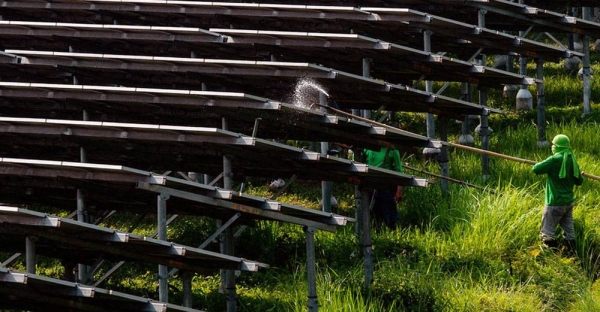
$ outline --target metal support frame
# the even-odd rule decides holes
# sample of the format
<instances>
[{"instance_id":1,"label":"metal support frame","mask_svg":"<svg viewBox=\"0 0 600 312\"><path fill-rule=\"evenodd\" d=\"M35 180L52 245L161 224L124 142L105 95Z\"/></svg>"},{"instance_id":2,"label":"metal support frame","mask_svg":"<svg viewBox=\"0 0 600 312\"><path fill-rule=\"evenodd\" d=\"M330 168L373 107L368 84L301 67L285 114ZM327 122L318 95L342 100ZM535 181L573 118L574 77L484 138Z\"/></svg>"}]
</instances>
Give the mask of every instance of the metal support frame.
<instances>
[{"instance_id":1,"label":"metal support frame","mask_svg":"<svg viewBox=\"0 0 600 312\"><path fill-rule=\"evenodd\" d=\"M449 177L449 165L448 150L448 146L443 145L439 157L439 162L441 169L441 175L444 177ZM445 116L440 116L440 139L445 142L449 141L448 140L447 132L448 124L448 118ZM442 193L445 195L449 195L449 183L447 179L440 180Z\"/></svg>"},{"instance_id":2,"label":"metal support frame","mask_svg":"<svg viewBox=\"0 0 600 312\"><path fill-rule=\"evenodd\" d=\"M426 113L426 127L427 137L434 141L436 135L435 122L435 115L432 113ZM431 37L433 34L433 32L428 30L423 31L424 51L427 52L431 52ZM426 158L432 158L438 156L441 150L437 148L424 148L423 153ZM433 93L433 81L429 80L425 80L425 91L429 93ZM444 192L447 190L443 190Z\"/></svg>"},{"instance_id":3,"label":"metal support frame","mask_svg":"<svg viewBox=\"0 0 600 312\"><path fill-rule=\"evenodd\" d=\"M461 130L461 135L458 140L459 144L468 145L470 146L474 144L474 138L470 133L469 128L471 120L469 115L466 115L463 120ZM464 101L471 102L471 85L466 82L461 83L461 94L460 99Z\"/></svg>"},{"instance_id":4,"label":"metal support frame","mask_svg":"<svg viewBox=\"0 0 600 312\"><path fill-rule=\"evenodd\" d=\"M483 50L483 48L479 48L467 61L468 63L469 61L469 63L474 61L475 59L479 57L479 56Z\"/></svg>"},{"instance_id":5,"label":"metal support frame","mask_svg":"<svg viewBox=\"0 0 600 312\"><path fill-rule=\"evenodd\" d=\"M77 188L76 192L77 200L77 221L84 222L90 222L87 213L85 205L85 198L82 190ZM82 264L77 265L78 270L77 279L79 283L86 284L90 282L89 266ZM87 162L87 155L86 151L84 147L80 147L80 162L84 163ZM89 116L87 111L83 109L82 114L82 121L89 121ZM78 85L79 82L76 76L72 76L72 81L73 85ZM69 52L74 52L73 46L69 46Z\"/></svg>"},{"instance_id":6,"label":"metal support frame","mask_svg":"<svg viewBox=\"0 0 600 312\"><path fill-rule=\"evenodd\" d=\"M480 127L481 148L484 150L489 150L489 132L488 117L489 113L485 108L484 111L480 117L480 122L479 129ZM482 155L481 161L482 165L482 171L483 179L485 180L489 177L490 173L489 164L489 157L486 155ZM480 86L478 86L479 96L479 104L484 107L486 107L487 103L487 91ZM482 27L486 27L485 16L487 14L487 10L480 9L478 12L478 26ZM481 54L478 61L479 65L485 65L485 55Z\"/></svg>"},{"instance_id":7,"label":"metal support frame","mask_svg":"<svg viewBox=\"0 0 600 312\"><path fill-rule=\"evenodd\" d=\"M137 184L137 188L157 193L166 193L176 197L185 199L193 202L206 204L209 206L218 206L232 211L246 213L275 221L279 221L307 226L311 226L321 230L325 230L331 232L335 231L335 226L336 220L331 223L324 223L320 221L307 219L289 214L283 214L277 211L272 211L271 207L266 205L266 209L261 207L257 207L240 203L235 203L225 200L216 200L212 197L190 192L183 191L139 181Z\"/></svg>"},{"instance_id":8,"label":"metal support frame","mask_svg":"<svg viewBox=\"0 0 600 312\"><path fill-rule=\"evenodd\" d=\"M527 76L527 57L521 56L519 60L520 68L520 74L525 76L526 74ZM527 90L527 85L523 84L521 85L521 89L523 89Z\"/></svg>"},{"instance_id":9,"label":"metal support frame","mask_svg":"<svg viewBox=\"0 0 600 312\"><path fill-rule=\"evenodd\" d=\"M204 183L209 183L209 181L211 181L209 185L214 185L218 179L219 178L215 178L215 180L212 179L211 176L207 174L203 174L202 177L203 184ZM201 90L203 91L207 91L207 87L206 83L202 82L201 85Z\"/></svg>"},{"instance_id":10,"label":"metal support frame","mask_svg":"<svg viewBox=\"0 0 600 312\"><path fill-rule=\"evenodd\" d=\"M322 211L330 213L331 211L331 205L332 189L333 183L330 181L321 181L322 187ZM322 92L319 92L320 112L324 113L328 112L325 106L327 106L328 99L327 95ZM327 157L327 153L329 149L329 142L321 142L321 157L325 158Z\"/></svg>"},{"instance_id":11,"label":"metal support frame","mask_svg":"<svg viewBox=\"0 0 600 312\"><path fill-rule=\"evenodd\" d=\"M368 58L363 58L362 61L362 76L368 78L370 78L370 64L372 60ZM370 119L371 117L371 111L366 109L361 111L362 115L363 118Z\"/></svg>"},{"instance_id":12,"label":"metal support frame","mask_svg":"<svg viewBox=\"0 0 600 312\"><path fill-rule=\"evenodd\" d=\"M370 214L373 200L374 199L370 198L368 190L362 188L361 192L362 202L362 207L361 211L362 215L361 219L362 223L363 232L362 239L362 248L364 260L365 280L365 291L369 291L371 289L371 285L373 281L374 271L372 253L372 246L370 226L371 226L371 221Z\"/></svg>"},{"instance_id":13,"label":"metal support frame","mask_svg":"<svg viewBox=\"0 0 600 312\"><path fill-rule=\"evenodd\" d=\"M288 189L297 178L297 177L296 173L288 179L284 186L278 189L276 193L272 195L271 200L275 200ZM234 235L234 238L240 237L242 233L248 228L245 224L238 229ZM240 192L241 194L241 189ZM204 247L199 247L202 248Z\"/></svg>"},{"instance_id":14,"label":"metal support frame","mask_svg":"<svg viewBox=\"0 0 600 312\"><path fill-rule=\"evenodd\" d=\"M85 205L85 197L81 189L76 189L77 203L77 221L82 222L87 222L86 212ZM87 284L89 276L88 274L89 266L82 264L77 265L78 270L77 279L79 283L83 284Z\"/></svg>"},{"instance_id":15,"label":"metal support frame","mask_svg":"<svg viewBox=\"0 0 600 312\"><path fill-rule=\"evenodd\" d=\"M371 235L370 212L369 206L371 201L368 198L368 191L357 186L355 189L355 196L360 193L360 197L356 202L357 207L355 217L356 215L356 229L359 245L361 246L364 263L365 290L368 291L373 280L373 264L371 248ZM370 64L371 60L364 57L362 62L363 66L363 77L370 77ZM362 112L363 118L370 119L372 113L368 110L363 110ZM358 160L363 161L362 156L358 155Z\"/></svg>"},{"instance_id":16,"label":"metal support frame","mask_svg":"<svg viewBox=\"0 0 600 312\"><path fill-rule=\"evenodd\" d=\"M14 254L6 260L0 264L0 267L5 267L7 266L23 254L20 253L16 253Z\"/></svg>"},{"instance_id":17,"label":"metal support frame","mask_svg":"<svg viewBox=\"0 0 600 312\"><path fill-rule=\"evenodd\" d=\"M227 312L235 312L237 309L236 290L235 279L235 270L221 270L221 288L225 291L226 297ZM233 229L229 225L221 235L220 251L224 254L234 256L234 238ZM230 157L224 154L223 159L223 188L226 190L232 190L232 169ZM222 130L228 130L228 122L226 118L222 118ZM222 220L218 220L217 225L218 227L222 227Z\"/></svg>"},{"instance_id":18,"label":"metal support frame","mask_svg":"<svg viewBox=\"0 0 600 312\"><path fill-rule=\"evenodd\" d=\"M316 282L316 268L314 238L314 234L317 230L311 227L304 227L304 231L306 235L306 241L307 261L306 265L308 285L308 312L314 312L318 311L318 302Z\"/></svg>"},{"instance_id":19,"label":"metal support frame","mask_svg":"<svg viewBox=\"0 0 600 312\"><path fill-rule=\"evenodd\" d=\"M259 117L255 119L255 121L252 133L252 138L256 138L257 133L260 121L263 119Z\"/></svg>"},{"instance_id":20,"label":"metal support frame","mask_svg":"<svg viewBox=\"0 0 600 312\"><path fill-rule=\"evenodd\" d=\"M25 240L26 258L26 269L27 273L36 274L36 255L35 244L36 238L34 237L27 236Z\"/></svg>"},{"instance_id":21,"label":"metal support frame","mask_svg":"<svg viewBox=\"0 0 600 312\"><path fill-rule=\"evenodd\" d=\"M432 139L435 138L435 116L431 113L427 113L426 125L427 129L427 136ZM431 38L432 32L428 30L423 32L424 38L424 52L431 52ZM433 91L433 82L429 80L425 81L425 91L432 93Z\"/></svg>"},{"instance_id":22,"label":"metal support frame","mask_svg":"<svg viewBox=\"0 0 600 312\"><path fill-rule=\"evenodd\" d=\"M479 126L480 130L479 134L481 141L481 149L485 150L489 150L489 126L488 119L489 111L485 108L480 117L480 124ZM488 178L490 174L489 161L489 156L484 154L481 157L482 170L482 174L484 181ZM487 91L481 88L479 90L479 104L485 107L487 104ZM484 60L480 61L484 63Z\"/></svg>"},{"instance_id":23,"label":"metal support frame","mask_svg":"<svg viewBox=\"0 0 600 312\"><path fill-rule=\"evenodd\" d=\"M480 131L481 145L481 149L485 150L489 150L489 129L488 118L489 112L485 109L480 118ZM489 177L490 173L489 160L489 155L482 154L481 158L482 170L483 179L485 180ZM479 93L480 100L480 104L485 106L485 103L487 103L487 94L485 90L480 90Z\"/></svg>"},{"instance_id":24,"label":"metal support frame","mask_svg":"<svg viewBox=\"0 0 600 312\"><path fill-rule=\"evenodd\" d=\"M225 223L219 228L209 237L200 245L197 247L200 249L204 249L209 244L214 241L228 228L238 219L241 217L241 213L237 213L234 215ZM176 268L169 272L169 277L171 278L172 277L180 271Z\"/></svg>"},{"instance_id":25,"label":"metal support frame","mask_svg":"<svg viewBox=\"0 0 600 312\"><path fill-rule=\"evenodd\" d=\"M537 143L538 147L543 147L548 146L548 142L545 135L546 128L545 105L545 100L543 78L543 68L544 60L540 58L536 59L537 71L537 76L538 80L537 85L537 119L538 139Z\"/></svg>"},{"instance_id":26,"label":"metal support frame","mask_svg":"<svg viewBox=\"0 0 600 312\"><path fill-rule=\"evenodd\" d=\"M127 262L121 261L118 263L110 269L100 278L91 286L96 287L98 286L114 273L114 272ZM179 216L176 214L174 215L173 215L167 220L166 224L167 226L177 218ZM159 232L155 231L151 236L153 238L157 236ZM127 232L132 233L135 227L130 227L130 228ZM99 268L96 268L92 271L95 271Z\"/></svg>"},{"instance_id":27,"label":"metal support frame","mask_svg":"<svg viewBox=\"0 0 600 312\"><path fill-rule=\"evenodd\" d=\"M226 294L227 312L237 312L236 287L236 281L235 270L225 270L225 286ZM224 247L223 254L234 256L234 235L232 227L226 227L224 234Z\"/></svg>"},{"instance_id":28,"label":"metal support frame","mask_svg":"<svg viewBox=\"0 0 600 312\"><path fill-rule=\"evenodd\" d=\"M362 209L363 209L360 195L361 191L359 186L355 186L355 207L356 231L357 242L362 242L363 238L363 232L365 229L361 221L362 219ZM367 58L362 58L362 73L363 77L370 77L370 60ZM363 118L370 118L370 111L362 110L356 110L353 114ZM363 161L360 150L355 151L355 160L361 162ZM366 230L370 232L370 227L367 227Z\"/></svg>"},{"instance_id":29,"label":"metal support frame","mask_svg":"<svg viewBox=\"0 0 600 312\"><path fill-rule=\"evenodd\" d=\"M221 173L211 181L208 185L211 186L215 185L220 179L224 177L223 173ZM207 175L205 175L205 178L211 178Z\"/></svg>"},{"instance_id":30,"label":"metal support frame","mask_svg":"<svg viewBox=\"0 0 600 312\"><path fill-rule=\"evenodd\" d=\"M184 271L183 273L182 271L182 280L183 296L183 300L182 305L185 307L192 307L192 301L193 303L192 296L192 272L188 271Z\"/></svg>"},{"instance_id":31,"label":"metal support frame","mask_svg":"<svg viewBox=\"0 0 600 312\"><path fill-rule=\"evenodd\" d=\"M229 157L230 156L224 155L223 158L223 188L226 190L231 190L232 188L232 172L231 161ZM223 130L227 130L226 122L224 118L223 121Z\"/></svg>"},{"instance_id":32,"label":"metal support frame","mask_svg":"<svg viewBox=\"0 0 600 312\"><path fill-rule=\"evenodd\" d=\"M166 220L167 210L167 201L170 196L166 194L159 194L157 197L157 225L158 239L166 241L167 237L167 224ZM167 266L163 265L159 265L158 268L159 294L159 301L163 302L168 303L168 270Z\"/></svg>"},{"instance_id":33,"label":"metal support frame","mask_svg":"<svg viewBox=\"0 0 600 312\"><path fill-rule=\"evenodd\" d=\"M360 251L362 245L363 237L363 230L364 232L362 221L362 212L364 204L362 198L362 192L361 187L355 185L354 189L355 201L355 234L356 238L357 246L359 246L358 250Z\"/></svg>"},{"instance_id":34,"label":"metal support frame","mask_svg":"<svg viewBox=\"0 0 600 312\"><path fill-rule=\"evenodd\" d=\"M483 27L485 27L485 15L487 14L487 10L483 9L479 9L478 12L478 26Z\"/></svg>"},{"instance_id":35,"label":"metal support frame","mask_svg":"<svg viewBox=\"0 0 600 312\"><path fill-rule=\"evenodd\" d=\"M591 111L591 84L590 51L589 46L590 42L590 38L588 35L584 35L582 39L583 43L583 54L584 52L582 68L583 92L583 116L589 115ZM582 17L586 20L590 20L591 8L587 7L582 7Z\"/></svg>"},{"instance_id":36,"label":"metal support frame","mask_svg":"<svg viewBox=\"0 0 600 312\"><path fill-rule=\"evenodd\" d=\"M590 114L591 110L591 70L590 66L591 60L590 62L589 36L583 36L583 51L584 53L582 69L583 91L583 115L586 116Z\"/></svg>"}]
</instances>

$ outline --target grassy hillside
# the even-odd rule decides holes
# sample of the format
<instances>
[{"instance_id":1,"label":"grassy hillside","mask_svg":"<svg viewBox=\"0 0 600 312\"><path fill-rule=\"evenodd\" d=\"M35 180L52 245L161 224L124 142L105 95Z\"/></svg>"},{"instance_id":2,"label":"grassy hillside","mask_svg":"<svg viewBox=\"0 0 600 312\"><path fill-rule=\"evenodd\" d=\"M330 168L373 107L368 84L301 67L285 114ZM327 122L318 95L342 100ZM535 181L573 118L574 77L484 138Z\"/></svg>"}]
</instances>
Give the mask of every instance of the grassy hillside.
<instances>
[{"instance_id":1,"label":"grassy hillside","mask_svg":"<svg viewBox=\"0 0 600 312\"><path fill-rule=\"evenodd\" d=\"M491 175L489 179L482 180L480 155L460 150L450 150L450 176L487 188L482 190L451 183L448 196L442 194L439 184L424 188L406 188L405 201L400 204L401 226L399 230L373 233L375 269L374 282L369 289L364 289L362 257L351 225L332 233L320 232L316 234L319 311L345 311L600 311L600 285L597 281L600 270L600 181L587 180L576 192L577 202L575 217L578 255L574 257L549 252L541 248L538 234L543 203L544 178L533 174L530 166L501 159L490 158ZM270 264L272 268L256 273L242 272L238 279L239 311L306 311L307 299L304 234L301 227L264 222L246 230L236 242L236 255ZM560 133L569 135L583 171L600 176L598 161L600 142L597 138L600 107L594 103L591 115L582 117L582 84L571 74L562 74L561 65L548 65L546 81L547 137ZM490 125L494 131L490 143L490 150L521 158L541 161L550 154L550 148L537 149L536 111L513 112L514 99L503 99L498 91L490 91L490 106L506 109L506 115L490 117ZM123 268L102 287L157 299L156 266L129 265ZM210 311L225 311L225 297L219 293L219 272L210 271L193 276L194 308ZM214 222L200 218L179 218L169 229L168 239L183 244L196 245L214 231ZM321 194L319 183L297 182L277 200L317 209ZM334 193L339 203L338 213L354 217L353 185L334 185ZM397 114L401 124L407 129L417 133L426 131L423 116L412 114ZM404 154L406 164L439 174L438 163L422 161L419 154ZM63 268L50 260L40 261L39 274L59 277ZM245 192L266 197L273 196L264 183L256 182L245 187ZM182 288L179 279L171 279L170 302L181 304ZM122 215L104 225L127 230L129 217ZM155 218L150 217L135 233L148 234L154 230ZM591 98L597 102L600 95L600 85L594 79ZM452 124L451 141L460 134L460 125ZM594 59L594 72L600 72L598 62ZM535 95L535 85L530 91Z\"/></svg>"}]
</instances>

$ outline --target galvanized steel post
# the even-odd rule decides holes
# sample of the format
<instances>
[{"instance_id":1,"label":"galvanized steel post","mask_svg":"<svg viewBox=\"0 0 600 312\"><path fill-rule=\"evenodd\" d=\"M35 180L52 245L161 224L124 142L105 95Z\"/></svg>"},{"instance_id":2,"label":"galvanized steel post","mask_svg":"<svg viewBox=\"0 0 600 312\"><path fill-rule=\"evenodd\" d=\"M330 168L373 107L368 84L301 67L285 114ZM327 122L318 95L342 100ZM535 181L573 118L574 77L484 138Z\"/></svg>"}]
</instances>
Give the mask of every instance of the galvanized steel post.
<instances>
[{"instance_id":1,"label":"galvanized steel post","mask_svg":"<svg viewBox=\"0 0 600 312\"><path fill-rule=\"evenodd\" d=\"M167 224L166 220L167 210L166 203L170 196L166 194L159 194L157 197L157 225L158 239L161 240L166 241L167 237ZM159 265L158 268L159 292L159 301L167 303L168 301L168 270L167 266L163 265Z\"/></svg>"},{"instance_id":2,"label":"galvanized steel post","mask_svg":"<svg viewBox=\"0 0 600 312\"><path fill-rule=\"evenodd\" d=\"M543 78L543 68L544 60L540 58L536 58L537 70L537 76L538 80L537 85L537 114L538 141L537 143L538 147L544 147L549 145L548 141L547 141L545 132L546 128L545 105L545 100Z\"/></svg>"},{"instance_id":3,"label":"galvanized steel post","mask_svg":"<svg viewBox=\"0 0 600 312\"><path fill-rule=\"evenodd\" d=\"M312 227L304 227L304 231L306 236L307 265L306 270L307 270L308 290L308 312L314 312L318 311L318 301L316 285L316 270L315 257L314 234L317 230Z\"/></svg>"}]
</instances>

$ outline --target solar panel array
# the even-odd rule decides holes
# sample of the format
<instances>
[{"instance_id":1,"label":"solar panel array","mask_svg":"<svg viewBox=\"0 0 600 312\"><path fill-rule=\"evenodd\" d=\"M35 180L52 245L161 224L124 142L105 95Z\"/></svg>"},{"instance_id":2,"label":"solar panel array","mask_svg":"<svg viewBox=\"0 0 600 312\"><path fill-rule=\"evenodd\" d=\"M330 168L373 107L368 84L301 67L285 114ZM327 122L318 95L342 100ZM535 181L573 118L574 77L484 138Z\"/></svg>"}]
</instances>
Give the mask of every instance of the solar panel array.
<instances>
[{"instance_id":1,"label":"solar panel array","mask_svg":"<svg viewBox=\"0 0 600 312\"><path fill-rule=\"evenodd\" d=\"M75 211L84 201L85 211L98 220L117 211L155 213L158 195L167 197L172 216L198 215L231 222L236 225L252 225L257 221L286 222L329 232L353 222L353 218L248 195L190 179L191 172L213 177L244 181L247 177L323 180L375 188L382 185L428 186L428 179L378 168L280 142L341 142L359 148L397 147L442 148L436 139L351 116L350 112L375 110L427 113L461 120L468 116L503 112L499 109L419 88L421 81L470 83L484 89L541 83L539 79L487 66L474 61L478 56L502 54L542 59L553 62L583 54L556 44L542 43L516 34L535 26L542 30L600 37L600 24L550 10L562 10L560 1L533 1L539 8L502 0L361 1L360 5L344 1L305 1L301 4L174 1L95 0L79 1L3 0L0 16L0 185L0 228L3 251L17 253L2 264L7 266L26 250L24 241L36 237L37 253L93 267L101 260L147 262L195 272L211 269L255 271L269 264L105 228L93 224L42 214L22 207L46 206ZM59 280L0 268L0 281L16 287L1 287L0 296L5 307L37 310L50 301L55 308L68 306L80 311L111 309L117 301L123 311L197 311L189 307L107 291L97 285L108 277L95 281ZM299 102L293 96L300 82L308 81L319 88ZM431 46L426 48L423 35L431 36ZM581 1L574 5L585 6L595 2ZM224 170L224 157L229 161L230 169ZM482 24L481 10L488 12Z\"/></svg>"}]
</instances>

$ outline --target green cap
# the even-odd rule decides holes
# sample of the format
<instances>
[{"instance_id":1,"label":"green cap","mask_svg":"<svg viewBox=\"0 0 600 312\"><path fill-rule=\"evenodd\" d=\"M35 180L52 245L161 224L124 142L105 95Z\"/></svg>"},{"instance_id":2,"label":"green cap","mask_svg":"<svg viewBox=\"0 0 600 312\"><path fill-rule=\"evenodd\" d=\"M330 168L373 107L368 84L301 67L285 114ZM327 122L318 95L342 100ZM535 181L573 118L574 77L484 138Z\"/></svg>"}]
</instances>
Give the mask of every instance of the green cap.
<instances>
[{"instance_id":1,"label":"green cap","mask_svg":"<svg viewBox=\"0 0 600 312\"><path fill-rule=\"evenodd\" d=\"M569 148L570 148L570 139L565 135L563 134L559 134L555 136L552 141L552 144L558 147Z\"/></svg>"}]
</instances>

